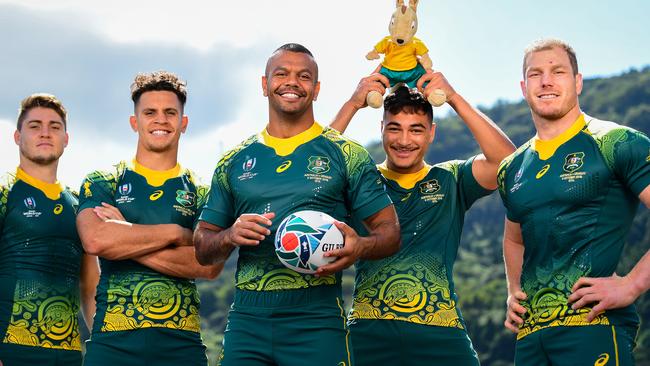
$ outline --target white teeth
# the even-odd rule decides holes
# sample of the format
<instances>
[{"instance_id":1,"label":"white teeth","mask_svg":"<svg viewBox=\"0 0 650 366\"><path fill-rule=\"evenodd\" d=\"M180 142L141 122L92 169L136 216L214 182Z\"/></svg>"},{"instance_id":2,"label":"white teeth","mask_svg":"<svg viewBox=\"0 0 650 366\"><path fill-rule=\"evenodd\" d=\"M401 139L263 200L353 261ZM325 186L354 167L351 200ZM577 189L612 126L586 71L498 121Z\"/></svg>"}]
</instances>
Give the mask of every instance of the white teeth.
<instances>
[{"instance_id":1,"label":"white teeth","mask_svg":"<svg viewBox=\"0 0 650 366\"><path fill-rule=\"evenodd\" d=\"M152 134L155 135L165 135L169 133L168 131L160 130L156 130L152 131Z\"/></svg>"},{"instance_id":2,"label":"white teeth","mask_svg":"<svg viewBox=\"0 0 650 366\"><path fill-rule=\"evenodd\" d=\"M541 95L540 98L543 99L548 99L555 98L558 96L554 94L550 94L548 95Z\"/></svg>"},{"instance_id":3,"label":"white teeth","mask_svg":"<svg viewBox=\"0 0 650 366\"><path fill-rule=\"evenodd\" d=\"M293 93L286 93L281 95L286 98L295 99L299 98L299 96L297 94Z\"/></svg>"}]
</instances>

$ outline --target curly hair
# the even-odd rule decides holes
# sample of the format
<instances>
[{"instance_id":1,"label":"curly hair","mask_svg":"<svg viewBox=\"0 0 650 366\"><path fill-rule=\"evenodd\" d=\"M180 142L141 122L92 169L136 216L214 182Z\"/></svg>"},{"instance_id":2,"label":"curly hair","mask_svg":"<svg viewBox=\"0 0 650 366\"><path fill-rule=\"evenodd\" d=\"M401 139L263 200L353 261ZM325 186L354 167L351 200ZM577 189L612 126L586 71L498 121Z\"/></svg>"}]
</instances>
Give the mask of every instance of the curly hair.
<instances>
[{"instance_id":1,"label":"curly hair","mask_svg":"<svg viewBox=\"0 0 650 366\"><path fill-rule=\"evenodd\" d=\"M149 91L170 91L176 94L183 107L185 105L187 98L187 89L186 82L182 80L176 75L170 72L161 70L150 73L141 73L137 74L131 86L131 98L135 104L137 104L142 94Z\"/></svg>"},{"instance_id":2,"label":"curly hair","mask_svg":"<svg viewBox=\"0 0 650 366\"><path fill-rule=\"evenodd\" d=\"M393 92L386 97L384 101L384 113L389 113L395 115L401 112L412 114L425 114L429 117L430 121L433 121L433 112L431 104L426 99L417 89L412 89L404 84L395 88Z\"/></svg>"}]
</instances>

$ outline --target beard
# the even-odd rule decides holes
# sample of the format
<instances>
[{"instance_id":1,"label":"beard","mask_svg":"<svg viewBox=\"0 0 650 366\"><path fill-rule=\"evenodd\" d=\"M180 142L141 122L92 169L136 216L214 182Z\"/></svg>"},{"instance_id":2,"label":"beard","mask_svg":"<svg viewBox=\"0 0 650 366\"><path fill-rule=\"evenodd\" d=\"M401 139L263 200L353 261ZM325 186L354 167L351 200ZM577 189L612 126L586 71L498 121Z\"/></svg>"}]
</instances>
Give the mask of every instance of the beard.
<instances>
[{"instance_id":1,"label":"beard","mask_svg":"<svg viewBox=\"0 0 650 366\"><path fill-rule=\"evenodd\" d=\"M25 158L34 163L41 166L46 166L50 165L55 162L60 158L61 154L57 154L53 153L40 155L32 154L24 149L20 149L20 152Z\"/></svg>"},{"instance_id":2,"label":"beard","mask_svg":"<svg viewBox=\"0 0 650 366\"><path fill-rule=\"evenodd\" d=\"M559 120L566 115L576 106L578 102L577 98L573 98L566 100L558 106L550 107L545 107L542 105L537 105L536 103L528 102L528 104L533 114L538 116L546 120L551 121Z\"/></svg>"}]
</instances>

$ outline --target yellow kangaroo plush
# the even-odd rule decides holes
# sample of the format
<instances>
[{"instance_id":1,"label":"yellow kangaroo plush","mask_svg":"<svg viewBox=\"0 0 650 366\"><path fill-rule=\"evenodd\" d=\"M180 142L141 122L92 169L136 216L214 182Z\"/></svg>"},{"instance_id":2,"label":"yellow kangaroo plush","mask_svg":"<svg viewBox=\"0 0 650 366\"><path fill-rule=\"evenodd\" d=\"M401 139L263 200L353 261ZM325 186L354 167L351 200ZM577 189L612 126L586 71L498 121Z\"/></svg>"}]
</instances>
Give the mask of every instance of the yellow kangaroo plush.
<instances>
[{"instance_id":1,"label":"yellow kangaroo plush","mask_svg":"<svg viewBox=\"0 0 650 366\"><path fill-rule=\"evenodd\" d=\"M396 9L391 18L389 29L390 36L385 37L365 56L369 60L380 59L380 54L385 54L384 59L374 72L379 72L388 78L392 87L401 83L407 84L411 88L415 88L418 79L432 68L432 62L429 56L427 46L419 39L414 37L418 24L416 11L419 0L409 0L409 6L404 6L404 0L396 0ZM375 109L383 106L383 96L375 90L367 94L367 104ZM437 89L429 95L428 100L433 106L439 106L445 103L446 97L442 90Z\"/></svg>"}]
</instances>

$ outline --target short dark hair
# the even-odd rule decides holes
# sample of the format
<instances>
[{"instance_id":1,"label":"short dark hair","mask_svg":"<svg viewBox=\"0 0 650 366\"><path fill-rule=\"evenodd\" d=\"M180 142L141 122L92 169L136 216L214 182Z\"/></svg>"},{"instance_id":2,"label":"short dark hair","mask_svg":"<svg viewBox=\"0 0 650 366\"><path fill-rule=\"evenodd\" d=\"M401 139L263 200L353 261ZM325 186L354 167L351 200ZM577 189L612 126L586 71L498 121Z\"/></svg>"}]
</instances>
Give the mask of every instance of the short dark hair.
<instances>
[{"instance_id":1,"label":"short dark hair","mask_svg":"<svg viewBox=\"0 0 650 366\"><path fill-rule=\"evenodd\" d=\"M535 41L526 48L524 52L523 63L523 73L524 79L526 78L527 58L529 55L535 52L550 50L554 48L560 48L566 52L568 56L572 69L574 77L579 72L577 58L576 54L573 48L566 42L562 40L553 38L548 38L544 39L540 39Z\"/></svg>"},{"instance_id":2,"label":"short dark hair","mask_svg":"<svg viewBox=\"0 0 650 366\"><path fill-rule=\"evenodd\" d=\"M303 53L307 54L313 58L315 58L314 57L310 50L309 50L304 46L300 44L296 43L287 43L277 48L273 53L274 54L281 51L287 51L299 53Z\"/></svg>"},{"instance_id":3,"label":"short dark hair","mask_svg":"<svg viewBox=\"0 0 650 366\"><path fill-rule=\"evenodd\" d=\"M431 122L433 122L433 112L431 104L426 99L417 89L412 89L405 85L402 85L397 87L394 91L385 98L384 103L384 114L389 113L395 115L401 112L412 114L426 114Z\"/></svg>"},{"instance_id":4,"label":"short dark hair","mask_svg":"<svg viewBox=\"0 0 650 366\"><path fill-rule=\"evenodd\" d=\"M169 91L175 93L183 107L185 105L187 98L187 89L186 82L182 80L175 74L167 71L160 70L150 73L140 73L136 75L134 81L131 85L131 98L135 104L137 104L142 94L149 91Z\"/></svg>"},{"instance_id":5,"label":"short dark hair","mask_svg":"<svg viewBox=\"0 0 650 366\"><path fill-rule=\"evenodd\" d=\"M17 130L20 130L27 114L31 109L39 107L50 109L56 112L61 118L65 128L67 128L67 112L62 103L57 97L51 94L43 93L37 93L30 95L22 100L18 111L17 124Z\"/></svg>"},{"instance_id":6,"label":"short dark hair","mask_svg":"<svg viewBox=\"0 0 650 366\"><path fill-rule=\"evenodd\" d=\"M296 43L287 43L277 48L271 55L268 59L266 64L265 71L265 75L268 76L270 63L273 58L277 53L285 51L290 52L299 53L303 53L309 55L313 59L316 66L316 72L317 74L314 82L316 82L318 78L318 66L313 55L311 51L304 46L300 44Z\"/></svg>"}]
</instances>

